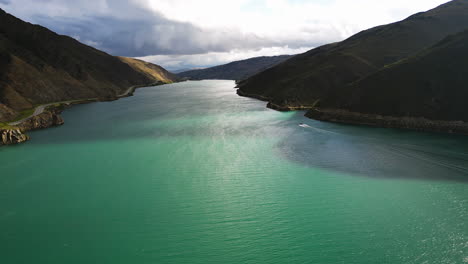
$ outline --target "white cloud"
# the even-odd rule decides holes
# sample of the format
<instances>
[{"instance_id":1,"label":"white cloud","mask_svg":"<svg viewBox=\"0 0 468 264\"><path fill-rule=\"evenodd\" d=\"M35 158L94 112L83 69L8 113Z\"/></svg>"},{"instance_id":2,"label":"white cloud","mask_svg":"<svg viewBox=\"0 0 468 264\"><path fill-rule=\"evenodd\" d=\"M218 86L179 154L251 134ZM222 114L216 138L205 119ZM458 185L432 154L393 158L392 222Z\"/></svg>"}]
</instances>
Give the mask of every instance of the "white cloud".
<instances>
[{"instance_id":1,"label":"white cloud","mask_svg":"<svg viewBox=\"0 0 468 264\"><path fill-rule=\"evenodd\" d=\"M258 50L233 50L229 52L210 52L205 54L183 55L161 55L149 56L138 58L143 60L158 64L169 70L188 69L192 68L207 67L223 64L231 62L255 57L264 56L293 55L305 52L314 47L291 48L286 46L284 47L276 47L262 48Z\"/></svg>"},{"instance_id":2,"label":"white cloud","mask_svg":"<svg viewBox=\"0 0 468 264\"><path fill-rule=\"evenodd\" d=\"M401 20L415 13L428 10L448 1L446 0L415 0L411 1L403 0L306 0L249 0L231 1L209 0L139 0L139 2L155 11L162 13L171 20L190 23L201 28L229 30L243 34L254 34L260 38L274 40L280 43L290 44L289 53L294 54L303 50L302 46L313 46L342 40L364 29ZM145 58L171 69L188 68L193 65L208 66L219 64L255 56L270 55L276 55L278 51L287 53L284 48L263 48L257 51L233 49L229 52L212 52L203 54L184 56L153 56Z\"/></svg>"},{"instance_id":3,"label":"white cloud","mask_svg":"<svg viewBox=\"0 0 468 264\"><path fill-rule=\"evenodd\" d=\"M286 39L297 40L302 40L326 42L340 40L367 28L403 19L417 12L428 10L448 1L446 0L361 0L244 0L231 1L209 0L139 0L140 3L149 7L153 10L160 12L170 19L179 21L188 22L203 28L217 28L236 29L242 32L249 32L265 38L274 38L281 42Z\"/></svg>"},{"instance_id":4,"label":"white cloud","mask_svg":"<svg viewBox=\"0 0 468 264\"><path fill-rule=\"evenodd\" d=\"M0 0L1 7L23 19L44 25L62 34L72 35L83 42L113 54L127 56L145 56L155 62L174 69L194 65L207 66L260 55L275 55L275 52L296 53L304 48L341 40L367 28L400 20L418 12L428 10L448 1L446 0L266 0L33 0Z\"/></svg>"}]
</instances>

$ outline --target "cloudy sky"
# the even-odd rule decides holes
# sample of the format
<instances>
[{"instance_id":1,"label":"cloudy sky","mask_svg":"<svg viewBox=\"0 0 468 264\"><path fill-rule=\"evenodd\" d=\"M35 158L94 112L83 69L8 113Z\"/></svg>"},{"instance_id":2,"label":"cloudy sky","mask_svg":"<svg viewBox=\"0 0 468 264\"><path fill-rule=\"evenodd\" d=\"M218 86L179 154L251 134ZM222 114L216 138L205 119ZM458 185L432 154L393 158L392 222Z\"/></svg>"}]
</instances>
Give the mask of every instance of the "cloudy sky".
<instances>
[{"instance_id":1,"label":"cloudy sky","mask_svg":"<svg viewBox=\"0 0 468 264\"><path fill-rule=\"evenodd\" d=\"M115 55L138 57L154 62L172 70L184 68L205 67L257 56L301 53L319 45L344 39L355 33L367 28L403 19L414 13L427 10L447 2L447 0L274 0L0 0L0 7L10 13L24 20L45 26L61 34L69 35L85 43Z\"/></svg>"}]
</instances>

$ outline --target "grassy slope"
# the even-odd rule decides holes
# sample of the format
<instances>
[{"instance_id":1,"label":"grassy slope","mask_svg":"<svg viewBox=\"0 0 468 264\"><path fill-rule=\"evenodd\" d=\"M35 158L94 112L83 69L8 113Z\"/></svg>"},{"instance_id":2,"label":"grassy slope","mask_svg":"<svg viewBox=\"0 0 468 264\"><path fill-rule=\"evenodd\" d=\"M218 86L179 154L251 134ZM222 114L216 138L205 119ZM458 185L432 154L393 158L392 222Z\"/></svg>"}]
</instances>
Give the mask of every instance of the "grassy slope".
<instances>
[{"instance_id":1,"label":"grassy slope","mask_svg":"<svg viewBox=\"0 0 468 264\"><path fill-rule=\"evenodd\" d=\"M131 86L154 83L155 76L150 76L143 66L135 69L118 58L83 44L70 37L59 35L43 27L24 22L6 13L0 9L0 122L6 122L17 116L20 111L31 109L34 105L71 100L89 98L110 98L121 94Z\"/></svg>"},{"instance_id":2,"label":"grassy slope","mask_svg":"<svg viewBox=\"0 0 468 264\"><path fill-rule=\"evenodd\" d=\"M163 68L157 65L137 59L125 57L118 57L121 61L127 64L133 68L133 69L142 73L149 78L155 81L161 81L165 83L172 83L177 81L177 76L169 72Z\"/></svg>"},{"instance_id":3,"label":"grassy slope","mask_svg":"<svg viewBox=\"0 0 468 264\"><path fill-rule=\"evenodd\" d=\"M370 29L357 34L343 42L327 45L297 56L250 78L239 84L240 91L245 94L259 95L279 105L293 105L300 104L309 105L318 100L323 101L342 91L348 84L374 73L386 65L393 63L408 56L414 55L421 50L430 46L452 33L456 33L468 28L468 0L455 0L430 11L414 15L403 21ZM330 103L334 100L326 100Z\"/></svg>"},{"instance_id":4,"label":"grassy slope","mask_svg":"<svg viewBox=\"0 0 468 264\"><path fill-rule=\"evenodd\" d=\"M398 116L424 117L437 120L459 120L468 121L468 113L465 100L468 96L468 30L464 32L448 37L434 46L415 56L389 66L368 77L353 84L343 93L335 98L341 98L341 102L338 107L358 112Z\"/></svg>"},{"instance_id":5,"label":"grassy slope","mask_svg":"<svg viewBox=\"0 0 468 264\"><path fill-rule=\"evenodd\" d=\"M78 98L111 96L123 90L130 85L149 81L143 75L135 71L118 59L105 53L80 43L72 38L59 35L43 27L27 23L0 11L0 46L3 60L1 62L6 70L2 75L3 88L2 101L16 110L31 106L26 103L34 104Z\"/></svg>"}]
</instances>

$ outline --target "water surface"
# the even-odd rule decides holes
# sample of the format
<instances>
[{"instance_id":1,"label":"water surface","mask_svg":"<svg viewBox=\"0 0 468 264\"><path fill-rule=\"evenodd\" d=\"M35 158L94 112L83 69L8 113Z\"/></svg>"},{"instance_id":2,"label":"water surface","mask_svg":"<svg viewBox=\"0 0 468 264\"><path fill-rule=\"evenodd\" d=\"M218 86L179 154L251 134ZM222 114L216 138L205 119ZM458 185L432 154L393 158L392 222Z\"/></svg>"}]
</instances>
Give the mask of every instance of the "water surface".
<instances>
[{"instance_id":1,"label":"water surface","mask_svg":"<svg viewBox=\"0 0 468 264\"><path fill-rule=\"evenodd\" d=\"M136 96L109 103L97 103L73 107L64 113L66 124L61 127L31 133L33 141L19 146L0 148L0 263L98 263L102 264L181 263L468 263L468 141L465 137L341 125L319 122L304 118L302 112L281 113L264 108L266 103L236 96L232 81L204 81L182 83L138 90Z\"/></svg>"}]
</instances>

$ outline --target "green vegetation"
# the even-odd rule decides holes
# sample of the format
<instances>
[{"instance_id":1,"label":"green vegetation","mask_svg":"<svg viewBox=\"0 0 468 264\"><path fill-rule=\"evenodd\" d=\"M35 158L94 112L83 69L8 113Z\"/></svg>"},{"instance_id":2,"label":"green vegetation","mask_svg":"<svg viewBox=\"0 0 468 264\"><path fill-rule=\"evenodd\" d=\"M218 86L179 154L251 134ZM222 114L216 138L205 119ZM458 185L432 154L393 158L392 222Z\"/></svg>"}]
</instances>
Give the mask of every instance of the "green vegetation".
<instances>
[{"instance_id":1,"label":"green vegetation","mask_svg":"<svg viewBox=\"0 0 468 264\"><path fill-rule=\"evenodd\" d=\"M26 118L32 115L34 112L36 108L32 108L32 109L25 110L20 112L20 115L14 120L11 121L13 122L18 121L22 119Z\"/></svg>"},{"instance_id":2,"label":"green vegetation","mask_svg":"<svg viewBox=\"0 0 468 264\"><path fill-rule=\"evenodd\" d=\"M0 123L0 129L12 129L15 127L8 125L10 124L4 123Z\"/></svg>"},{"instance_id":3,"label":"green vegetation","mask_svg":"<svg viewBox=\"0 0 468 264\"><path fill-rule=\"evenodd\" d=\"M20 112L20 113L15 119L10 121L11 122L5 123L0 122L0 129L11 129L15 127L9 125L9 123L15 122L21 120L30 116L34 113L35 109L36 108L31 108L33 109L28 109Z\"/></svg>"},{"instance_id":4,"label":"green vegetation","mask_svg":"<svg viewBox=\"0 0 468 264\"><path fill-rule=\"evenodd\" d=\"M46 107L45 110L50 110L48 111L55 109L63 107L68 102L58 102L53 104L52 104ZM72 101L68 103L73 103L73 101Z\"/></svg>"}]
</instances>

